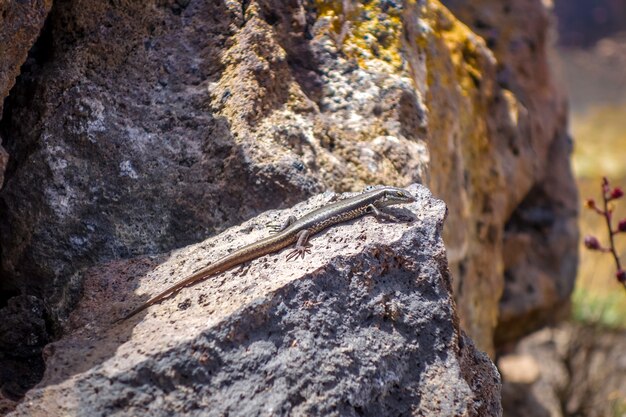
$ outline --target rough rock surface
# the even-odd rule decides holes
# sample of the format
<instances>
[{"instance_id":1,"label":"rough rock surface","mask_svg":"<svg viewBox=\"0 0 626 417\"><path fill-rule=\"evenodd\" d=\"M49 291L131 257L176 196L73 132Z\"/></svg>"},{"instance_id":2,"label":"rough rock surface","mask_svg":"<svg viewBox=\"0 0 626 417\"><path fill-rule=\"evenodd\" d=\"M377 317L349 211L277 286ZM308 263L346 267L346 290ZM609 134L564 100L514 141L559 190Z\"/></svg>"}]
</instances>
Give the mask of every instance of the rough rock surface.
<instances>
[{"instance_id":1,"label":"rough rock surface","mask_svg":"<svg viewBox=\"0 0 626 417\"><path fill-rule=\"evenodd\" d=\"M284 251L252 261L243 271L232 270L191 287L125 322L109 324L131 307L215 258L267 234L266 223L305 213L328 202L330 194L321 194L286 211L269 211L204 242L163 255L114 262L84 271L85 295L67 323L68 335L46 348L47 367L44 379L27 396L11 416L87 415L150 416L186 415L273 416L277 415L372 416L416 415L500 416L499 376L493 364L459 330L442 236L446 207L442 201L434 199L425 187L414 185L409 188L419 201L394 211L412 222L382 223L370 216L330 228L312 238L313 253L303 260L286 262Z\"/></svg>"},{"instance_id":2,"label":"rough rock surface","mask_svg":"<svg viewBox=\"0 0 626 417\"><path fill-rule=\"evenodd\" d=\"M46 17L52 4L52 0L32 0L22 1L0 0L0 120L2 117L4 100L13 86L21 66L26 60L28 52L33 45L43 26ZM0 145L0 184L4 183L4 174L8 160L8 155L5 149ZM0 144L2 144L2 135L0 135Z\"/></svg>"},{"instance_id":3,"label":"rough rock surface","mask_svg":"<svg viewBox=\"0 0 626 417\"><path fill-rule=\"evenodd\" d=\"M0 116L2 112L4 99L8 96L22 65L26 60L29 51L33 45L43 26L46 17L52 4L52 0L30 0L22 1L0 0Z\"/></svg>"},{"instance_id":4,"label":"rough rock surface","mask_svg":"<svg viewBox=\"0 0 626 417\"><path fill-rule=\"evenodd\" d=\"M44 364L41 358L41 350L50 340L45 320L45 309L42 301L35 296L17 296L9 299L7 305L0 309L0 362L0 415L4 415L15 406L25 393L41 379L44 369Z\"/></svg>"},{"instance_id":5,"label":"rough rock surface","mask_svg":"<svg viewBox=\"0 0 626 417\"><path fill-rule=\"evenodd\" d=\"M519 323L539 326L538 313L561 306L573 282L576 249L575 194L569 172L563 103L553 87L545 66L546 13L541 1L475 2L469 12L459 5L460 16L493 9L494 16L510 16L502 22L486 20L492 28L509 28L484 41L436 1L402 2L288 1L160 1L155 3L70 0L54 4L38 53L34 53L9 99L0 130L13 157L1 197L0 241L5 288L42 297L54 322L63 317L75 302L80 282L74 272L99 261L157 253L198 241L269 208L290 205L321 189L358 190L371 183L399 184L423 181L450 205L446 236L462 325L481 349L493 352L493 332L500 314L498 304L504 289L501 326L520 334ZM525 14L539 18L528 24ZM547 244L535 245L540 236Z\"/></svg>"},{"instance_id":6,"label":"rough rock surface","mask_svg":"<svg viewBox=\"0 0 626 417\"><path fill-rule=\"evenodd\" d=\"M558 321L569 308L569 295L573 288L578 256L577 193L570 166L569 157L572 147L567 131L567 114L565 97L552 78L548 62L550 12L543 1L445 0L455 15L485 40L497 63L494 76L497 85L491 99L484 104L492 116L486 119L486 133L491 138L489 150L497 155L493 166L496 182L505 181L496 187L503 195L486 199L483 208L489 227L470 241L471 246L483 236L497 235L494 251L502 254L498 280L505 277L495 337L496 346L512 341L548 323ZM482 273L495 262L485 263L484 256L479 256ZM460 286L466 286L461 275Z\"/></svg>"}]
</instances>

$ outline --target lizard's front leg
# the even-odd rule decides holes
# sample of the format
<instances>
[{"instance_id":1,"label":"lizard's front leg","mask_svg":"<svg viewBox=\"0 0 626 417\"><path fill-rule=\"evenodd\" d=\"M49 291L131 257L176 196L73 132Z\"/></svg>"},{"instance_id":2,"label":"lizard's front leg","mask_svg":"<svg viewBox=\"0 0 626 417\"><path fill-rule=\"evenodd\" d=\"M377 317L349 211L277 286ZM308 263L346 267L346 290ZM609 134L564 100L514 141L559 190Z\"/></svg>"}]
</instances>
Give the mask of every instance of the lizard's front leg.
<instances>
[{"instance_id":1,"label":"lizard's front leg","mask_svg":"<svg viewBox=\"0 0 626 417\"><path fill-rule=\"evenodd\" d=\"M369 211L374 214L375 217L380 221L380 220L384 220L394 222L403 222L403 219L400 218L387 212L385 212L379 209L372 204L371 203L368 207Z\"/></svg>"}]
</instances>

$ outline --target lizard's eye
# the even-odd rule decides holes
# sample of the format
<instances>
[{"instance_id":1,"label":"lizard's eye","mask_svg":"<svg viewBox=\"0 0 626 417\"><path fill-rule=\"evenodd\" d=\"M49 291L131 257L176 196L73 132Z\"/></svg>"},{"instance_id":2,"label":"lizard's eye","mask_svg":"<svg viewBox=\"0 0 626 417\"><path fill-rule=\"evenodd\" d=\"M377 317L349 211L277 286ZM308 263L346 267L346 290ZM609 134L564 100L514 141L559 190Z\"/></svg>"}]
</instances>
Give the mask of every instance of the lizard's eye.
<instances>
[{"instance_id":1,"label":"lizard's eye","mask_svg":"<svg viewBox=\"0 0 626 417\"><path fill-rule=\"evenodd\" d=\"M400 197L404 197L404 193L400 191L398 191L397 193L396 191L396 196Z\"/></svg>"}]
</instances>

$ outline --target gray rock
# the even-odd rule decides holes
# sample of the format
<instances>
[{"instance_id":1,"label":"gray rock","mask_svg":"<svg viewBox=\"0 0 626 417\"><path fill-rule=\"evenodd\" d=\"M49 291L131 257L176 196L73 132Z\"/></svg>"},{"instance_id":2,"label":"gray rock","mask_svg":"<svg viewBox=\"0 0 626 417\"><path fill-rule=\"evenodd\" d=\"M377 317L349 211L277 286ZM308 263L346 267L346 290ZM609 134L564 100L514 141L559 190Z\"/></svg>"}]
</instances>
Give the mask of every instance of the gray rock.
<instances>
[{"instance_id":1,"label":"gray rock","mask_svg":"<svg viewBox=\"0 0 626 417\"><path fill-rule=\"evenodd\" d=\"M97 261L158 253L195 242L270 207L288 206L321 188L294 166L294 159L263 166L253 162L246 150L250 146L231 132L229 121L215 111L206 85L224 70L219 58L233 35L242 9L232 10L225 6L192 1L184 8L178 3L161 2L154 8L138 3L69 2L55 5L48 23L48 60L26 68L8 103L10 110L0 129L14 162L0 197L4 206L0 229L5 287L42 297L54 318L67 310L75 297L72 273Z\"/></svg>"},{"instance_id":2,"label":"gray rock","mask_svg":"<svg viewBox=\"0 0 626 417\"><path fill-rule=\"evenodd\" d=\"M499 324L498 341L513 340L562 310L573 283L576 261L576 197L569 167L564 100L549 75L546 56L547 12L541 0L448 2L458 17L436 1L402 2L225 1L221 2L159 0L154 7L138 2L66 1L55 3L40 42L47 50L26 67L7 101L0 132L12 157L1 199L0 237L3 289L39 297L45 303L52 328L66 317L78 298L83 276L75 272L102 261L160 253L199 241L270 208L287 207L321 190L356 191L368 184L426 184L451 210L444 233L462 327L481 349L492 354L495 326Z\"/></svg>"},{"instance_id":3,"label":"gray rock","mask_svg":"<svg viewBox=\"0 0 626 417\"><path fill-rule=\"evenodd\" d=\"M311 238L313 253L303 260L286 262L284 251L253 260L243 271L232 270L189 288L125 322L111 324L122 312L217 257L267 234L264 224L312 210L328 201L330 194L319 195L286 211L269 211L204 242L163 255L108 263L84 271L85 294L66 325L67 335L46 349L47 373L11 416L87 415L92 416L184 415L231 416L384 416L418 415L501 416L499 375L491 362L459 330L441 233L446 212L444 202L434 199L426 188L416 185L409 187L419 201L396 211L414 220L401 223L379 222L370 216L331 228Z\"/></svg>"},{"instance_id":4,"label":"gray rock","mask_svg":"<svg viewBox=\"0 0 626 417\"><path fill-rule=\"evenodd\" d=\"M45 309L43 303L39 298L32 296L15 296L8 300L6 305L0 309L0 415L4 415L13 408L25 393L29 389L41 379L45 368L41 353L42 348L52 339L45 321Z\"/></svg>"}]
</instances>

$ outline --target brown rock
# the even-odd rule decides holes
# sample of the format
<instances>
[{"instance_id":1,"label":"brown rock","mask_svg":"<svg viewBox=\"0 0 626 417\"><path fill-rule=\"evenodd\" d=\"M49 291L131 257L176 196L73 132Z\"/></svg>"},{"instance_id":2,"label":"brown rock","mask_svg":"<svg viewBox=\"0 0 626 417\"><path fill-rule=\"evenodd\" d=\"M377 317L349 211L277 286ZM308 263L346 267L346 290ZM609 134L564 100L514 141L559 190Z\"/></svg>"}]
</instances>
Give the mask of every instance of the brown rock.
<instances>
[{"instance_id":1,"label":"brown rock","mask_svg":"<svg viewBox=\"0 0 626 417\"><path fill-rule=\"evenodd\" d=\"M22 1L0 0L0 121L2 118L4 101L15 82L21 66L26 60L28 52L32 47L44 24L45 19L52 4L52 0L32 0ZM8 155L5 149L0 146L0 184L4 183L4 175L8 160ZM0 134L0 145L3 143L2 138Z\"/></svg>"},{"instance_id":2,"label":"brown rock","mask_svg":"<svg viewBox=\"0 0 626 417\"><path fill-rule=\"evenodd\" d=\"M486 135L490 143L487 149L494 154L494 162L487 165L493 172L493 191L490 195L486 189L474 197L474 207L482 207L487 219L475 223L477 234L469 240L467 252L477 258L474 264L483 266L472 280L461 281L459 294L461 308L467 304L463 293L470 290L469 298L479 303L478 293L467 286L476 279L501 283L502 274L505 278L495 336L496 346L512 341L546 324L560 320L569 307L569 296L573 287L577 262L577 193L569 162L572 146L567 130L565 97L552 79L547 59L550 12L542 0L501 2L496 0L445 1L455 15L482 36L497 62L494 75L497 87L484 104L492 116L486 119ZM470 166L471 178L481 168ZM475 314L471 310L460 316L468 318ZM485 162L484 156L480 154L479 164ZM492 273L497 273L497 279L489 278Z\"/></svg>"},{"instance_id":3,"label":"brown rock","mask_svg":"<svg viewBox=\"0 0 626 417\"><path fill-rule=\"evenodd\" d=\"M56 4L49 18L49 60L25 70L7 103L10 115L0 128L15 164L0 195L6 214L0 221L1 262L10 287L43 297L55 322L62 320L78 299L82 276L75 271L101 261L162 252L196 242L267 209L290 205L322 189L359 190L366 184L426 183L450 205L449 221L445 230L462 324L479 348L493 353L493 334L500 315L511 331L503 340L523 333L520 322L533 328L544 323L531 312L545 312L548 304L558 311L569 292L574 278L576 238L573 182L569 171L563 102L548 75L544 52L547 17L538 0L531 2L527 12L538 20L528 23L517 13L501 24L511 29L501 49L480 38L438 2L327 2L239 1L217 2L159 1L154 8L140 3L70 0ZM521 236L531 243L518 264L507 264L508 243ZM459 16L470 16L473 10L503 9L499 2L484 2L467 13L459 6ZM499 305L506 278L518 284L507 286L506 299ZM519 300L521 307L512 308L509 300Z\"/></svg>"},{"instance_id":4,"label":"brown rock","mask_svg":"<svg viewBox=\"0 0 626 417\"><path fill-rule=\"evenodd\" d=\"M4 100L13 86L21 66L26 60L28 52L33 45L43 26L46 17L52 5L52 0L31 0L21 1L1 0L0 5L0 120L2 113Z\"/></svg>"},{"instance_id":5,"label":"brown rock","mask_svg":"<svg viewBox=\"0 0 626 417\"><path fill-rule=\"evenodd\" d=\"M267 234L264 224L304 213L328 202L329 194L319 195L288 210L267 212L204 242L163 255L109 263L83 271L85 295L69 320L66 336L46 348L47 371L41 383L30 392L12 416L87 415L229 415L358 416L417 415L500 416L499 375L490 360L459 332L441 232L446 212L444 202L434 199L424 186L410 186L418 201L397 211L415 220L410 223L381 223L370 216L331 228L311 238L314 252L303 260L286 262L285 251L255 259L242 271L232 270L180 291L177 295L122 323L110 324L126 310L210 261Z\"/></svg>"},{"instance_id":6,"label":"brown rock","mask_svg":"<svg viewBox=\"0 0 626 417\"><path fill-rule=\"evenodd\" d=\"M502 371L503 381L503 404L505 415L513 417L520 416L546 416L555 417L575 415L594 417L621 415L626 408L626 364L623 353L626 348L626 332L622 330L612 330L592 325L585 325L573 323L562 323L558 327L541 330L522 339L515 350L515 354L530 358L539 365L539 379L522 383L507 378L507 372ZM521 372L516 369L513 373Z\"/></svg>"}]
</instances>

